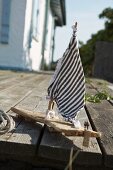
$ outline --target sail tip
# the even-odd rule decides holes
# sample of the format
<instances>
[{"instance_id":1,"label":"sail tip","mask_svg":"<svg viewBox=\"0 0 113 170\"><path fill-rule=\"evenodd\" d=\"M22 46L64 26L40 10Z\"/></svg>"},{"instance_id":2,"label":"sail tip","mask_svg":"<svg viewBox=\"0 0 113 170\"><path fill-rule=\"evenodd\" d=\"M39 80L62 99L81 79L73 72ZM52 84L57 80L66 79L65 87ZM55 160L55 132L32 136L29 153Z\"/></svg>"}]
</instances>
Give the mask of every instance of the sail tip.
<instances>
[{"instance_id":1,"label":"sail tip","mask_svg":"<svg viewBox=\"0 0 113 170\"><path fill-rule=\"evenodd\" d=\"M73 31L74 36L77 31L77 22L75 21L72 27Z\"/></svg>"}]
</instances>

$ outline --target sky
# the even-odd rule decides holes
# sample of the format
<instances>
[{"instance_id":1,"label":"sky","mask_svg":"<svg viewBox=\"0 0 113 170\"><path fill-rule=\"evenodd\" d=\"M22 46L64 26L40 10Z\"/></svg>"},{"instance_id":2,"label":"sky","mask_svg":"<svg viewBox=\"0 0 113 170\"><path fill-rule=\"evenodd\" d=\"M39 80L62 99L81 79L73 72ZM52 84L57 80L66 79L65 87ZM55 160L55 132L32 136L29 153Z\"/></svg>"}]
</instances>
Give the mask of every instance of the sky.
<instances>
[{"instance_id":1,"label":"sky","mask_svg":"<svg viewBox=\"0 0 113 170\"><path fill-rule=\"evenodd\" d=\"M78 23L78 27L77 36L78 40L85 42L83 43L87 42L88 38L89 40L91 36L91 34L95 34L98 30L100 30L104 28L104 25L105 19L99 19L99 15L105 8L109 7L113 8L113 0L65 0L66 4L66 26L56 28L55 46L54 57L54 61L55 61L61 57L63 57L62 56L68 45L72 34L72 30L71 26L73 25L74 21L77 21Z\"/></svg>"}]
</instances>

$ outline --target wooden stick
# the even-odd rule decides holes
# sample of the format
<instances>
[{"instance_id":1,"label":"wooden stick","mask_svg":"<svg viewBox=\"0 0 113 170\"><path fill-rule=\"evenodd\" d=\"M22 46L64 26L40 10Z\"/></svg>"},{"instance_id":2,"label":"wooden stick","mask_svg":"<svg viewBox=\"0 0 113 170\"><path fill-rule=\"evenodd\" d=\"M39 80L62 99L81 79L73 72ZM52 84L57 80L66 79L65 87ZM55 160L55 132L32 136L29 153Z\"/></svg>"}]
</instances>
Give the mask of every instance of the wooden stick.
<instances>
[{"instance_id":1,"label":"wooden stick","mask_svg":"<svg viewBox=\"0 0 113 170\"><path fill-rule=\"evenodd\" d=\"M63 126L60 128L57 123L54 123L48 120L46 123L48 125L52 127L57 131L63 133L68 136L84 136L87 130L87 132L90 133L90 137L100 138L101 137L101 133L99 132L94 131L92 130L88 130L84 129L84 128L77 129L71 126L69 128L69 125L67 129L67 125L65 129L65 124L63 129Z\"/></svg>"},{"instance_id":2,"label":"wooden stick","mask_svg":"<svg viewBox=\"0 0 113 170\"><path fill-rule=\"evenodd\" d=\"M53 110L54 104L54 100L50 100L48 106L48 110Z\"/></svg>"},{"instance_id":3,"label":"wooden stick","mask_svg":"<svg viewBox=\"0 0 113 170\"><path fill-rule=\"evenodd\" d=\"M45 114L40 112L34 112L18 108L12 107L11 110L16 113L26 118L27 120L27 118L32 120L36 122L40 122L52 127L57 131L63 133L68 136L84 136L86 132L86 129L83 128L79 129L74 128L70 122L66 122L62 120L53 118L54 119L45 119ZM97 137L95 138L101 137L101 134L98 132L90 130L87 130L88 134L89 132L91 137Z\"/></svg>"},{"instance_id":4,"label":"wooden stick","mask_svg":"<svg viewBox=\"0 0 113 170\"><path fill-rule=\"evenodd\" d=\"M16 113L21 116L25 117L27 120L27 118L32 120L36 122L40 122L43 123L48 124L48 122L54 122L52 123L56 122L55 123L63 124L71 126L72 124L69 122L64 121L60 119L54 119L56 118L49 119L45 119L45 114L41 112L35 112L23 109L12 107L11 106L11 111L15 112Z\"/></svg>"}]
</instances>

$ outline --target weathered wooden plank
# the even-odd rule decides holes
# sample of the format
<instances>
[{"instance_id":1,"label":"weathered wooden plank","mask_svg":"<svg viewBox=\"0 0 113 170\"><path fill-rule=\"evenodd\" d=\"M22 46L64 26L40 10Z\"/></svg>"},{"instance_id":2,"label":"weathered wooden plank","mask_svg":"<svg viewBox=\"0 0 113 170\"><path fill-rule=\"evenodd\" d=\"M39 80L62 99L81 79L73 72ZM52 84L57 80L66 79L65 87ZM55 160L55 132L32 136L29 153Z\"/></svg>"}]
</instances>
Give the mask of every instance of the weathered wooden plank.
<instances>
[{"instance_id":1,"label":"weathered wooden plank","mask_svg":"<svg viewBox=\"0 0 113 170\"><path fill-rule=\"evenodd\" d=\"M82 165L95 165L93 166L100 165L102 162L102 157L100 149L96 140L96 139L91 138L90 144L89 148L84 147L82 146L83 138L81 137L72 137L63 135L60 133L51 133L48 129L47 127L46 127L40 144L38 152L38 156L42 158L46 158L49 159L54 162L55 161L61 161L64 166L69 162L69 158L71 149L72 147L74 150L74 155L78 149L80 151L75 161L74 161L77 166L77 164ZM84 110L82 110L79 114L79 118L81 122L82 126L83 125L84 121L88 120L87 116Z\"/></svg>"},{"instance_id":2,"label":"weathered wooden plank","mask_svg":"<svg viewBox=\"0 0 113 170\"><path fill-rule=\"evenodd\" d=\"M100 142L101 146L103 150L104 156L104 161L107 166L112 166L113 168L113 127L112 129L113 125L113 108L108 102L104 101L100 102L102 103L94 104L87 104L87 109L91 118L92 121L97 130L101 132L102 134L102 136Z\"/></svg>"},{"instance_id":3,"label":"weathered wooden plank","mask_svg":"<svg viewBox=\"0 0 113 170\"><path fill-rule=\"evenodd\" d=\"M6 82L6 81L10 82L10 78L11 79L12 83L14 79L18 79L18 78L22 79L26 79L28 77L33 76L33 74L23 73L25 72L20 72L6 71L1 71L0 69L0 85ZM11 84L9 84L9 85L10 85Z\"/></svg>"},{"instance_id":4,"label":"weathered wooden plank","mask_svg":"<svg viewBox=\"0 0 113 170\"><path fill-rule=\"evenodd\" d=\"M3 90L0 94L0 102L1 100L0 106L2 109L6 111L7 110L23 96L28 92L37 89L38 92L38 85L46 78L42 75L43 76L39 75L38 75L34 77L25 81L21 82L16 85L13 85L15 86L9 88L4 91ZM37 84L36 82L37 79Z\"/></svg>"},{"instance_id":5,"label":"weathered wooden plank","mask_svg":"<svg viewBox=\"0 0 113 170\"><path fill-rule=\"evenodd\" d=\"M7 91L2 91L0 94L0 109L3 109L5 111L9 110L11 106L18 102L22 96L23 97L26 93L26 91L27 93L29 89L27 89L21 88L22 91L18 93L19 85L22 85L23 83L19 84L18 85L18 86L14 88L15 87L5 90ZM5 139L9 138L10 134L9 133L5 135L4 134L4 138L2 135L1 141L3 138ZM15 95L12 94L15 93Z\"/></svg>"},{"instance_id":6,"label":"weathered wooden plank","mask_svg":"<svg viewBox=\"0 0 113 170\"><path fill-rule=\"evenodd\" d=\"M46 99L46 94L48 82L49 77L48 79L48 77L43 75L42 77L41 75L40 79L38 78L39 79L34 79L33 81L28 84L28 82L25 86L24 84L24 90L25 88L29 89L31 87L33 88L32 92L27 98L27 100L24 100L22 104L21 102L18 106L18 107L29 110L30 111L34 111L41 112L45 113L47 109L48 105L48 101ZM32 108L31 106L32 104Z\"/></svg>"},{"instance_id":7,"label":"weathered wooden plank","mask_svg":"<svg viewBox=\"0 0 113 170\"><path fill-rule=\"evenodd\" d=\"M99 139L101 149L102 149L104 160L104 164L108 167L113 167L113 127L113 106L106 100L101 101L101 103L86 103L87 111L92 122L93 126L96 130L101 132L102 134L102 136L100 140ZM97 91L99 91L106 90L111 96L111 94L108 88L107 89L107 85L102 83L101 81L99 82L92 80L93 87L96 88L91 90L91 88L89 89L89 93L97 93Z\"/></svg>"},{"instance_id":8,"label":"weathered wooden plank","mask_svg":"<svg viewBox=\"0 0 113 170\"><path fill-rule=\"evenodd\" d=\"M7 76L5 77L12 75L10 76L15 75L15 72L8 70L0 70L0 79L5 76Z\"/></svg>"},{"instance_id":9,"label":"weathered wooden plank","mask_svg":"<svg viewBox=\"0 0 113 170\"><path fill-rule=\"evenodd\" d=\"M39 140L42 127L42 126L38 124L38 125L30 123L23 121L16 127L16 128L11 135L11 133L8 134L10 134L9 139L8 137L6 141L5 138L2 138L1 142L0 140L0 154L9 154L15 156L19 156L24 155L26 161L26 156L34 156L36 151L37 145L38 140Z\"/></svg>"},{"instance_id":10,"label":"weathered wooden plank","mask_svg":"<svg viewBox=\"0 0 113 170\"><path fill-rule=\"evenodd\" d=\"M27 80L29 82L31 78L31 82L34 76L35 77L37 76L33 74L24 74L20 73L22 74L17 73L17 76L16 73L13 77L13 74L11 77L11 74L9 78L8 76L8 78L1 81L0 82L0 91L4 91L10 89L10 88L14 88L19 85L24 84L25 81L27 84Z\"/></svg>"},{"instance_id":11,"label":"weathered wooden plank","mask_svg":"<svg viewBox=\"0 0 113 170\"><path fill-rule=\"evenodd\" d=\"M67 162L61 163L63 162L59 160L59 161L52 160L45 158L47 159L41 158L43 157L39 158L38 159L37 161L35 156L35 159L33 160L33 164L38 167L38 166L42 167L46 167L53 168L50 170L65 170L66 166L67 166ZM100 165L95 166L89 165L90 166L84 165L72 165L72 170L112 170L112 169L107 167L106 169L105 167L101 165L99 166ZM69 169L71 170L71 168Z\"/></svg>"},{"instance_id":12,"label":"weathered wooden plank","mask_svg":"<svg viewBox=\"0 0 113 170\"><path fill-rule=\"evenodd\" d=\"M91 79L89 85L91 89L94 89L98 92L104 92L111 96L112 98L113 96L113 84L105 80L99 79ZM110 102L113 106L113 100L111 99L109 99Z\"/></svg>"},{"instance_id":13,"label":"weathered wooden plank","mask_svg":"<svg viewBox=\"0 0 113 170\"><path fill-rule=\"evenodd\" d=\"M27 156L32 157L35 155L36 150L38 141L40 140L41 131L42 129L42 125L40 124L34 124L27 122L26 122L23 120L18 123L16 129L6 135L0 136L1 140L0 145L1 148L0 153L9 154L9 156L13 155L17 156L26 155L25 160ZM41 100L43 104L43 102L42 99L45 93L46 88L45 87L45 83L49 80L46 80L46 76L42 75L36 75L36 76L30 79L29 82L27 79L26 81L19 84L15 88L11 88L1 93L3 97L2 102L3 103L1 103L4 109L5 110L9 109L11 105L13 105L15 101L21 97L26 92L30 90L32 90L32 93L26 98L18 104L19 107L24 106L22 107L27 108L33 110L37 110ZM7 99L7 92L8 94L9 99ZM10 114L12 114L11 111Z\"/></svg>"}]
</instances>

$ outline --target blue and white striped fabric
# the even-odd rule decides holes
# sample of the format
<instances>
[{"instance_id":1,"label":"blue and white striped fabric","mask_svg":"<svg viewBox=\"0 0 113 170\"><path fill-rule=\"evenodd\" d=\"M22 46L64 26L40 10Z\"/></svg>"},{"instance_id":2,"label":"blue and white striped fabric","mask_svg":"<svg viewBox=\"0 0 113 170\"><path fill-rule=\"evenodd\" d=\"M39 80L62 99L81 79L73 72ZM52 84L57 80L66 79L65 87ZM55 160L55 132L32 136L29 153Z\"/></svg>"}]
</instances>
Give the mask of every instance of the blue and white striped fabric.
<instances>
[{"instance_id":1,"label":"blue and white striped fabric","mask_svg":"<svg viewBox=\"0 0 113 170\"><path fill-rule=\"evenodd\" d=\"M72 27L73 29L73 34L68 47L64 53L62 58L59 61L54 75L48 88L48 96L49 96L51 100L55 100L59 110L59 112L64 118L68 119L72 118L71 119L75 118L76 115L78 111L82 108L83 108L84 104L85 86L85 82L83 69L81 61L78 47L77 42L76 34L77 28L77 23L74 23L76 24Z\"/></svg>"}]
</instances>

